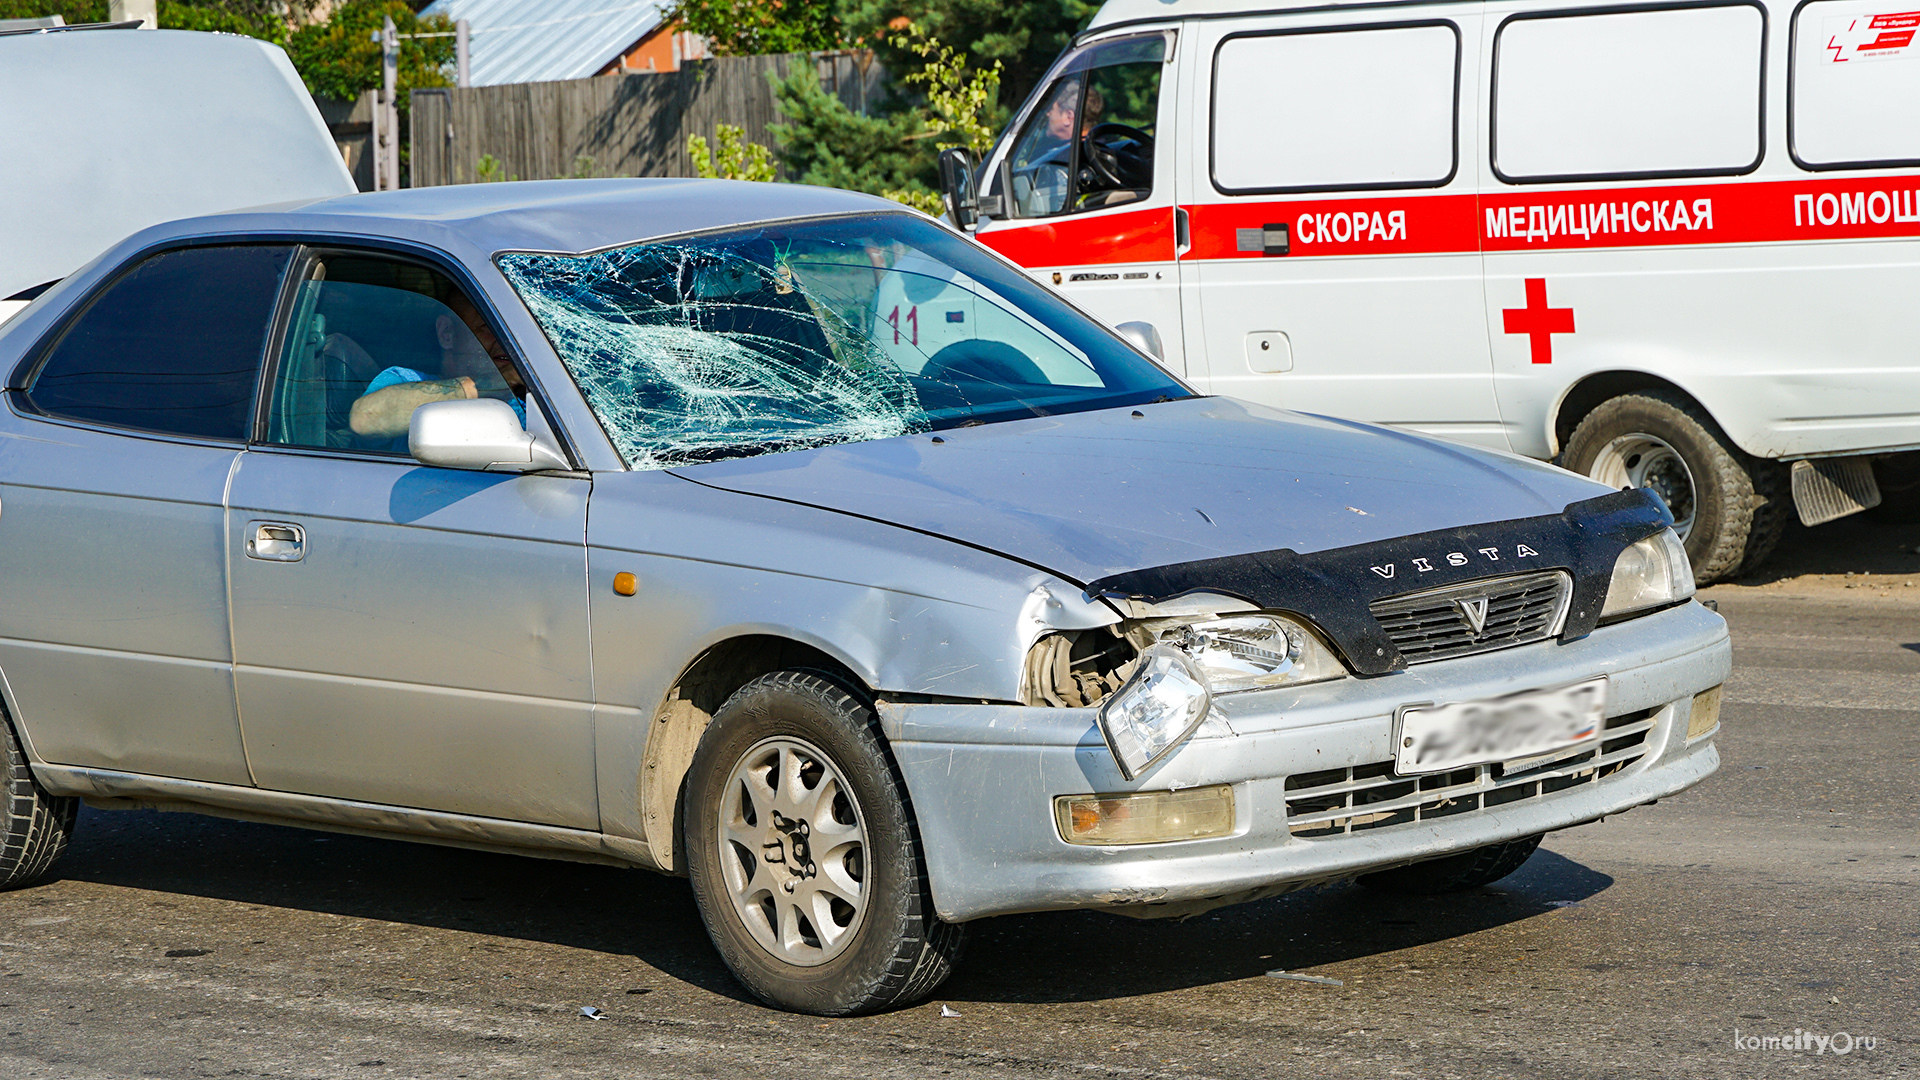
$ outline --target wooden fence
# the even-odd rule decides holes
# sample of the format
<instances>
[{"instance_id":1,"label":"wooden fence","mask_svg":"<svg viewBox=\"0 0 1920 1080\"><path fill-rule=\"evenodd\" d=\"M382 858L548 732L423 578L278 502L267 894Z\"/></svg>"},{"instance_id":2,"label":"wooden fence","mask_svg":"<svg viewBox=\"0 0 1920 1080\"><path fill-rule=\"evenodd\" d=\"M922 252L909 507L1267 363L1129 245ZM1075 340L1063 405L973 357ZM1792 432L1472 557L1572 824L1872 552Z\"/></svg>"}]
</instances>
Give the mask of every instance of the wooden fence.
<instances>
[{"instance_id":1,"label":"wooden fence","mask_svg":"<svg viewBox=\"0 0 1920 1080\"><path fill-rule=\"evenodd\" d=\"M778 122L769 73L786 74L795 63L814 63L824 84L857 112L878 103L885 77L869 52L833 54L738 57L692 62L676 72L621 74L574 80L455 89L414 90L411 97L410 184L417 187L474 182L483 155L499 161L497 179L546 179L579 176L693 176L686 145L688 134L699 134L713 144L718 123L744 127L748 141L773 146L769 125Z\"/></svg>"}]
</instances>

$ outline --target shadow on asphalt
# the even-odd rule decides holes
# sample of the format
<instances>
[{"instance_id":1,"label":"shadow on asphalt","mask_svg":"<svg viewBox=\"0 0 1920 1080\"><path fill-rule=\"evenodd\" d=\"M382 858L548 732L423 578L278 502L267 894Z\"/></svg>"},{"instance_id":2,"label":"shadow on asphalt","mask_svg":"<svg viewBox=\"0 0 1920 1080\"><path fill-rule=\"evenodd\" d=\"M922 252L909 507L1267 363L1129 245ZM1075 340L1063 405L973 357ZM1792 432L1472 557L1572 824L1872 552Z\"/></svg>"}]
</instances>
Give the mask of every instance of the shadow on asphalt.
<instances>
[{"instance_id":1,"label":"shadow on asphalt","mask_svg":"<svg viewBox=\"0 0 1920 1080\"><path fill-rule=\"evenodd\" d=\"M1761 566L1734 579L1734 583L1749 586L1766 584L1808 574L1843 575L1847 573L1886 575L1920 574L1920 523L1895 523L1883 521L1871 514L1858 514L1810 529L1790 518L1774 552Z\"/></svg>"},{"instance_id":2,"label":"shadow on asphalt","mask_svg":"<svg viewBox=\"0 0 1920 1080\"><path fill-rule=\"evenodd\" d=\"M667 975L721 996L748 1002L711 948L685 881L650 873L151 811L87 811L58 875L69 880L468 932L634 957ZM1027 1003L1104 1000L1251 978L1273 969L1302 970L1436 942L1527 919L1597 894L1613 884L1609 877L1542 848L1519 872L1492 886L1449 897L1404 897L1343 885L1307 890L1174 923L1083 911L1006 917L976 923L967 956L940 996L945 1000Z\"/></svg>"}]
</instances>

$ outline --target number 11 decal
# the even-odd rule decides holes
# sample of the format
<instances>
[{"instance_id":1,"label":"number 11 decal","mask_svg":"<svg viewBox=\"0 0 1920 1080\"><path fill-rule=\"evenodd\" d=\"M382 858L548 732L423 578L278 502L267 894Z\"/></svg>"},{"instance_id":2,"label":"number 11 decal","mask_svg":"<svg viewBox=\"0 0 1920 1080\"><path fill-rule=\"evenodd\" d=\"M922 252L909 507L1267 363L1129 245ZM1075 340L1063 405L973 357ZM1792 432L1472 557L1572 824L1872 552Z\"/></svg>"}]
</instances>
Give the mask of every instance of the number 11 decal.
<instances>
[{"instance_id":1,"label":"number 11 decal","mask_svg":"<svg viewBox=\"0 0 1920 1080\"><path fill-rule=\"evenodd\" d=\"M918 323L917 310L917 305L910 307L906 317L910 334L909 343L917 346ZM899 344L901 340L900 324L901 320L898 306L894 306L886 321L893 327L893 344Z\"/></svg>"}]
</instances>

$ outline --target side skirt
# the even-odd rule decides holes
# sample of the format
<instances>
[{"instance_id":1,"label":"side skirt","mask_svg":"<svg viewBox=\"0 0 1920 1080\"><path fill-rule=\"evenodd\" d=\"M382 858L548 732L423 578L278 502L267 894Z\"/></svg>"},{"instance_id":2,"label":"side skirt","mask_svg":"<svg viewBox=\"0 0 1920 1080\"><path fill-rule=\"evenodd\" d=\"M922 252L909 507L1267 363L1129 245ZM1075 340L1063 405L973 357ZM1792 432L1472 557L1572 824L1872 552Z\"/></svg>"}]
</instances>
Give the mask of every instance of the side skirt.
<instances>
[{"instance_id":1,"label":"side skirt","mask_svg":"<svg viewBox=\"0 0 1920 1080\"><path fill-rule=\"evenodd\" d=\"M188 780L59 765L34 764L33 771L42 786L55 795L82 797L90 807L110 810L143 809L182 812L385 839L401 839L483 851L654 870L659 869L646 842L597 832Z\"/></svg>"}]
</instances>

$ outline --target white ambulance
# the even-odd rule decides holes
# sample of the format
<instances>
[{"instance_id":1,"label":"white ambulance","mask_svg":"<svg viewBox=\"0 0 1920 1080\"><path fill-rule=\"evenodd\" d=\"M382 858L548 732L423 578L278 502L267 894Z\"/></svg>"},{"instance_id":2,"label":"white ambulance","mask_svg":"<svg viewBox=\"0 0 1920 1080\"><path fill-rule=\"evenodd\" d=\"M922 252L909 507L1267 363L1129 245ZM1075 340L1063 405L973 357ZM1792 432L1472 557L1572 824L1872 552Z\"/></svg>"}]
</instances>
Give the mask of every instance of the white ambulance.
<instances>
[{"instance_id":1,"label":"white ambulance","mask_svg":"<svg viewBox=\"0 0 1920 1080\"><path fill-rule=\"evenodd\" d=\"M1164 363L1201 389L1276 406L1351 417L1553 460L1610 483L1653 487L1667 497L1702 582L1757 565L1777 538L1790 501L1809 525L1913 493L1920 435L1920 13L1878 0L1714 0L1662 3L1520 1L1261 4L1247 0L1111 0L1051 70L983 165L943 160L955 220L1098 316L1158 333Z\"/></svg>"}]
</instances>

